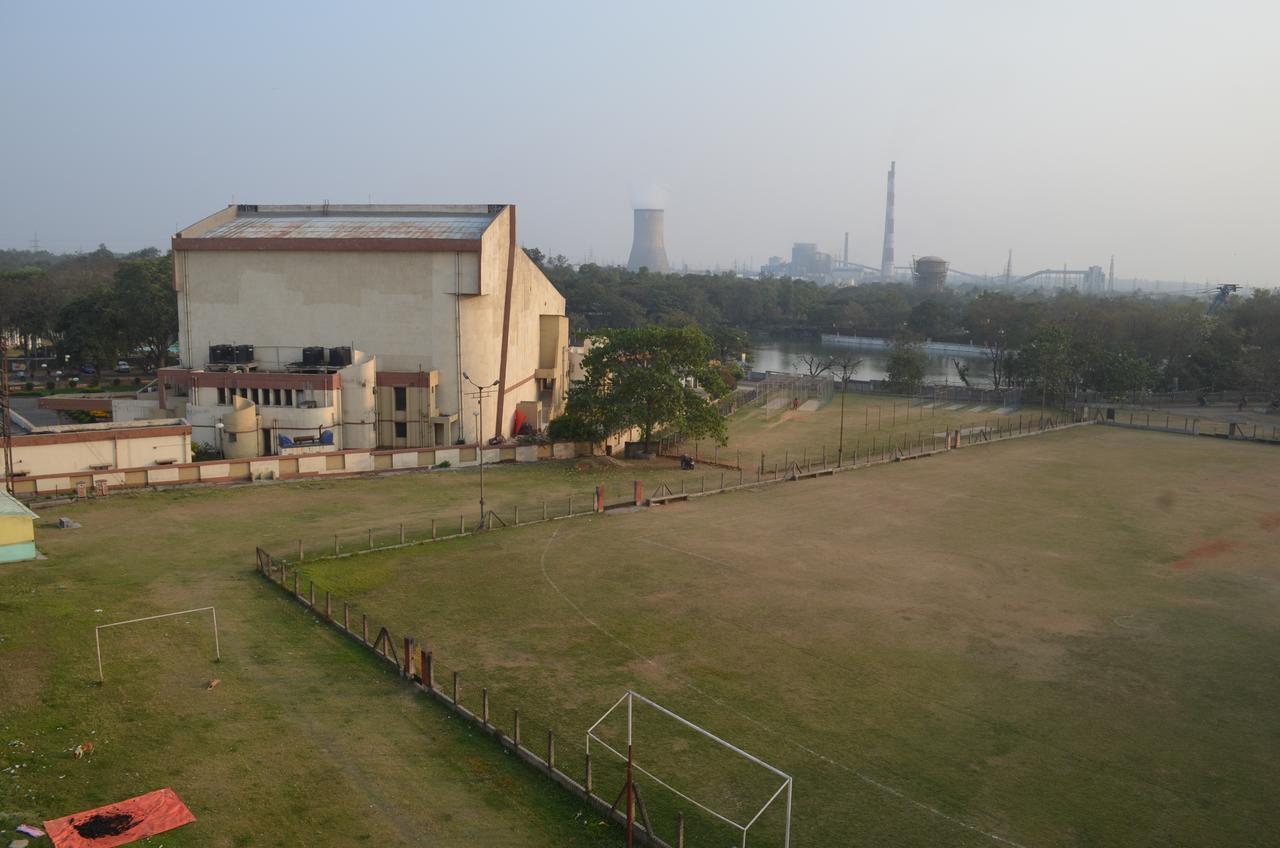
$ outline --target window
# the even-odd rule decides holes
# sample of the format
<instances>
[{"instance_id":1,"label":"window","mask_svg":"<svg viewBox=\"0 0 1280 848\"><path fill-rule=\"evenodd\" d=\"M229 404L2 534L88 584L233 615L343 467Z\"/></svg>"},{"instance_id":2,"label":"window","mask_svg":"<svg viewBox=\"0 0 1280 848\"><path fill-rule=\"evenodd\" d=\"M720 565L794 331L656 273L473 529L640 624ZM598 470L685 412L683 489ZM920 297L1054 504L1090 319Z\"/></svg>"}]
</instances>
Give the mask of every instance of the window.
<instances>
[{"instance_id":1,"label":"window","mask_svg":"<svg viewBox=\"0 0 1280 848\"><path fill-rule=\"evenodd\" d=\"M407 439L407 422L394 422L395 432L395 439Z\"/></svg>"},{"instance_id":2,"label":"window","mask_svg":"<svg viewBox=\"0 0 1280 848\"><path fill-rule=\"evenodd\" d=\"M281 405L281 389L277 388L272 390L273 398L273 405L277 406Z\"/></svg>"},{"instance_id":3,"label":"window","mask_svg":"<svg viewBox=\"0 0 1280 848\"><path fill-rule=\"evenodd\" d=\"M237 434L234 432L227 432L226 435L228 441L233 443L237 441Z\"/></svg>"},{"instance_id":4,"label":"window","mask_svg":"<svg viewBox=\"0 0 1280 848\"><path fill-rule=\"evenodd\" d=\"M217 405L226 405L227 401L227 395L225 387L219 387L217 390Z\"/></svg>"},{"instance_id":5,"label":"window","mask_svg":"<svg viewBox=\"0 0 1280 848\"><path fill-rule=\"evenodd\" d=\"M406 411L407 407L407 389L404 387L394 387L394 410L398 412Z\"/></svg>"},{"instance_id":6,"label":"window","mask_svg":"<svg viewBox=\"0 0 1280 848\"><path fill-rule=\"evenodd\" d=\"M287 388L283 390L284 394L284 406L294 406L294 390Z\"/></svg>"}]
</instances>

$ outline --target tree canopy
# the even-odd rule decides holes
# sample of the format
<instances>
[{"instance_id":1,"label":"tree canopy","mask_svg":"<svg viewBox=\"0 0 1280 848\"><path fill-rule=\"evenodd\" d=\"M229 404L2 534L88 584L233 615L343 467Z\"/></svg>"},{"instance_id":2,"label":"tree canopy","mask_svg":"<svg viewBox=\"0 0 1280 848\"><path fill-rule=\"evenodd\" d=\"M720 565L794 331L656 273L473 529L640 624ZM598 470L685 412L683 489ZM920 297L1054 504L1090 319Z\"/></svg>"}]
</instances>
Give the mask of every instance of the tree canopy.
<instances>
[{"instance_id":1,"label":"tree canopy","mask_svg":"<svg viewBox=\"0 0 1280 848\"><path fill-rule=\"evenodd\" d=\"M711 437L725 442L725 421L711 402L729 392L715 360L712 340L696 326L672 327L651 326L639 328L605 329L590 335L591 348L583 360L584 379L571 386L565 413L550 424L552 438L599 440L625 429L639 427L642 441L649 442L661 428L677 429L693 438Z\"/></svg>"}]
</instances>

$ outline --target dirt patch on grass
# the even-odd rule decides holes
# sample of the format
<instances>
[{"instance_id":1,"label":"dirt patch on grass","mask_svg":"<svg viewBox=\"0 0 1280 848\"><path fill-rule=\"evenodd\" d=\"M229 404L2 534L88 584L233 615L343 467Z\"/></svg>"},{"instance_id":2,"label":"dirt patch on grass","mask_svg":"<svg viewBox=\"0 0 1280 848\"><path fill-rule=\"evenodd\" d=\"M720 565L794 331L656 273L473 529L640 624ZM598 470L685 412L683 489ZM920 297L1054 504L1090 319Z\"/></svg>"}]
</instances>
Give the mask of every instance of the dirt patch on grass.
<instances>
[{"instance_id":1,"label":"dirt patch on grass","mask_svg":"<svg viewBox=\"0 0 1280 848\"><path fill-rule=\"evenodd\" d=\"M1175 570L1180 571L1191 570L1205 565L1208 561L1227 554L1244 546L1241 542L1219 537L1210 540L1190 550L1171 567Z\"/></svg>"},{"instance_id":2,"label":"dirt patch on grass","mask_svg":"<svg viewBox=\"0 0 1280 848\"><path fill-rule=\"evenodd\" d=\"M1263 516L1258 519L1258 523L1261 528L1267 530L1273 530L1280 529L1280 512L1275 512Z\"/></svg>"}]
</instances>

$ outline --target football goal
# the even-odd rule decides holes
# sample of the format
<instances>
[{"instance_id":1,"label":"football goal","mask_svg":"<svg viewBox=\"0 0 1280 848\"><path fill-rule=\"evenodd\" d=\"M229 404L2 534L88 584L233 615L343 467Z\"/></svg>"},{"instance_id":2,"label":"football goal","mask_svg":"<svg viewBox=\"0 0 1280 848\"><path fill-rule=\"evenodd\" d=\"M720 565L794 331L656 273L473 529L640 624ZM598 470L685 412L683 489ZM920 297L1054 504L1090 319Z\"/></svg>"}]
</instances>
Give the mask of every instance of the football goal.
<instances>
[{"instance_id":1,"label":"football goal","mask_svg":"<svg viewBox=\"0 0 1280 848\"><path fill-rule=\"evenodd\" d=\"M638 812L649 836L655 836L643 795L638 791L643 782L650 782L731 830L746 848L752 829L769 810L773 810L770 842L779 835L784 848L789 848L793 782L791 776L637 692L628 689L586 732L586 747L589 758L594 747L608 753L617 767L625 767L622 790L614 804L615 810L625 800L628 829L632 828ZM685 818L683 811L678 818L682 838Z\"/></svg>"},{"instance_id":2,"label":"football goal","mask_svg":"<svg viewBox=\"0 0 1280 848\"><path fill-rule=\"evenodd\" d=\"M215 651L215 661L220 661L220 648L216 613L216 609L212 606L156 615L99 625L95 626L95 646L99 676L99 683L104 683L101 641L101 630L109 628L123 626L172 617L204 612L210 612L212 617L213 636Z\"/></svg>"}]
</instances>

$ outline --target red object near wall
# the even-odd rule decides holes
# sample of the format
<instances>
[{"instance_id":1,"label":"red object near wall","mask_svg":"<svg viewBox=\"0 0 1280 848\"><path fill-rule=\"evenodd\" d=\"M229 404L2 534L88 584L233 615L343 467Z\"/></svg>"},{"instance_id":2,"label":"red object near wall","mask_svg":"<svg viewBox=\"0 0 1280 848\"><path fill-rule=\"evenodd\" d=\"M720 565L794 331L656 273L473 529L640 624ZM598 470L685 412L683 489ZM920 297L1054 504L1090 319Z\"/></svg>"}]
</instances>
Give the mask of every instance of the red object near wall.
<instances>
[{"instance_id":1,"label":"red object near wall","mask_svg":"<svg viewBox=\"0 0 1280 848\"><path fill-rule=\"evenodd\" d=\"M517 409L513 417L513 435L519 434L526 421L526 415L521 410Z\"/></svg>"}]
</instances>

